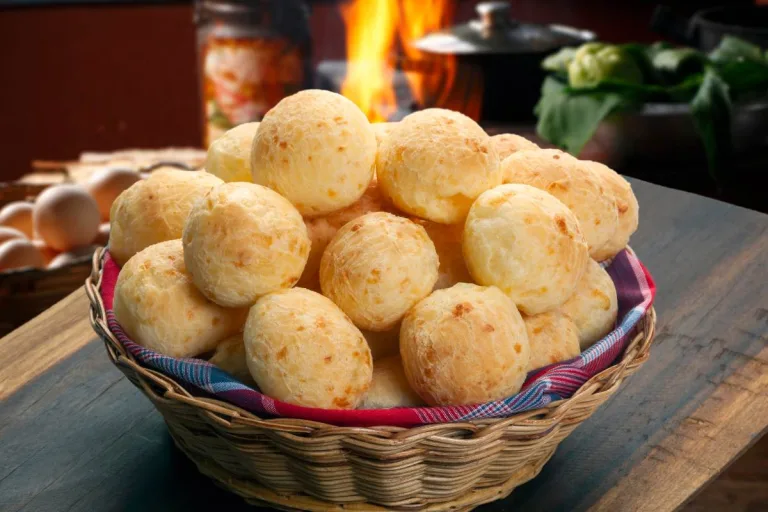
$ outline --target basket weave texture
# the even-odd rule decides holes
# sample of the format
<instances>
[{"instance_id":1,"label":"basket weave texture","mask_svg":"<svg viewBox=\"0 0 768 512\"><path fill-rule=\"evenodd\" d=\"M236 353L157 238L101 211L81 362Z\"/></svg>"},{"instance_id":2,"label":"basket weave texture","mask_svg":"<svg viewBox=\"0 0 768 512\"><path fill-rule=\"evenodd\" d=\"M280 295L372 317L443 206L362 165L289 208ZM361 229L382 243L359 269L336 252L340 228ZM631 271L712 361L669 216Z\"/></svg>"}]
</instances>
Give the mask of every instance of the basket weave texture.
<instances>
[{"instance_id":1,"label":"basket weave texture","mask_svg":"<svg viewBox=\"0 0 768 512\"><path fill-rule=\"evenodd\" d=\"M343 427L303 420L282 418L264 419L221 400L195 395L167 376L141 366L108 329L106 312L100 293L102 270L102 251L97 251L85 288L91 302L90 319L94 329L104 341L111 360L159 409L177 446L196 464L199 470L225 488L245 498L249 503L289 510L466 510L507 496L516 487L535 477L553 454L558 444L616 392L622 382L647 360L654 335L656 314L652 308L638 325L636 334L617 363L588 380L571 398L506 418L426 425L413 428L393 427Z\"/></svg>"}]
</instances>

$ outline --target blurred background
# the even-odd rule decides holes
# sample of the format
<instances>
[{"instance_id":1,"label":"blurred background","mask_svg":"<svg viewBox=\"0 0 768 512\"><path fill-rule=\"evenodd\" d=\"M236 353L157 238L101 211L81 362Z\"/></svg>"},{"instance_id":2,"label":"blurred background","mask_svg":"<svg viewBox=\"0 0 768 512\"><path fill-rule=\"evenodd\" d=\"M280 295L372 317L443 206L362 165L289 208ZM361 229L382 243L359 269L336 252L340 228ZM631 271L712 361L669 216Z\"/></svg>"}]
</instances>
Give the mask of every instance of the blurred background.
<instances>
[{"instance_id":1,"label":"blurred background","mask_svg":"<svg viewBox=\"0 0 768 512\"><path fill-rule=\"evenodd\" d=\"M32 160L74 160L81 152L176 146L202 147L206 134L198 58L199 30L204 32L206 23L250 23L259 29L249 35L258 38L257 31L273 32L299 44L307 30L307 45L301 50L309 61L307 71L316 74L301 85L323 83L331 89L344 79L337 64L348 58L389 58L396 66L408 57L418 66L416 55L403 46L431 32L476 18L477 0L376 1L340 2L329 1L255 0L248 3L257 11L271 4L283 4L284 16L293 20L262 19L259 14L234 16L208 8L207 16L219 19L203 21L193 2L166 2L5 0L0 3L0 68L4 73L0 85L0 140L4 149L0 163L0 180L12 180L29 172ZM652 42L666 37L651 29L652 16L659 2L596 0L552 0L545 2L519 0L512 3L509 15L520 22L564 25L592 32L603 42ZM667 2L677 13L688 16L716 2ZM482 97L482 84L470 84L460 93L472 100L472 93ZM481 106L465 99L463 107L476 117ZM518 72L512 59L508 70L521 78L528 63L522 62ZM445 94L434 85L427 84L419 94ZM306 28L296 13L288 11L307 8ZM510 94L500 105L516 105L520 99ZM502 121L519 122L526 116L512 116ZM728 6L754 3L735 1ZM523 109L532 108L528 97ZM431 80L451 80L443 76ZM493 87L492 80L483 87Z\"/></svg>"}]
</instances>

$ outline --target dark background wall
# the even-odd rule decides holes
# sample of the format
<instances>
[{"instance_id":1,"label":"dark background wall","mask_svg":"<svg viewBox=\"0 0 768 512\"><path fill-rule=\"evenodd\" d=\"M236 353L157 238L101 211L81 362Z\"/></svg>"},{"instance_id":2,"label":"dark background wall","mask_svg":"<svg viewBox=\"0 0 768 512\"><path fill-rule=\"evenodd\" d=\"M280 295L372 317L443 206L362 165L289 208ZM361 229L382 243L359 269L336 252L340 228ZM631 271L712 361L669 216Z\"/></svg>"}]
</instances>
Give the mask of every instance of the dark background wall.
<instances>
[{"instance_id":1,"label":"dark background wall","mask_svg":"<svg viewBox=\"0 0 768 512\"><path fill-rule=\"evenodd\" d=\"M124 4L88 6L47 6L0 8L0 135L0 181L12 179L29 171L32 159L72 159L85 150L111 150L130 147L148 148L174 145L197 146L201 141L194 29L191 3L153 5ZM618 2L614 0L519 0L513 3L516 18L527 21L563 23L594 30L606 41L649 41L657 38L647 29L654 2ZM315 5L311 19L315 61L344 56L343 25L335 4ZM474 0L459 3L457 18L463 20L472 16Z\"/></svg>"}]
</instances>

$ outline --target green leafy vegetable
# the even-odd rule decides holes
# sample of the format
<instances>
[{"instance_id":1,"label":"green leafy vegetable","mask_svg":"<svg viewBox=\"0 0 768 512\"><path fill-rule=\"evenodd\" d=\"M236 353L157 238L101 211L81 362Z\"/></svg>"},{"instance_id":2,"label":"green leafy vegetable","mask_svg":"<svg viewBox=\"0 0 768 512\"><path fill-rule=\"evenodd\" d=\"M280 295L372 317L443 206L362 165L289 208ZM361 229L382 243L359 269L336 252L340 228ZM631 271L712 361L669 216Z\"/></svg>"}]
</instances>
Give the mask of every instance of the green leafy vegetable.
<instances>
[{"instance_id":1,"label":"green leafy vegetable","mask_svg":"<svg viewBox=\"0 0 768 512\"><path fill-rule=\"evenodd\" d=\"M702 72L707 58L700 52L691 48L675 48L673 49L664 49L657 52L653 57L652 62L653 66L665 83L675 84L692 74Z\"/></svg>"},{"instance_id":2,"label":"green leafy vegetable","mask_svg":"<svg viewBox=\"0 0 768 512\"><path fill-rule=\"evenodd\" d=\"M565 47L557 52L545 58L542 62L541 67L546 71L557 73L567 74L568 70L568 66L573 59L577 49L573 47Z\"/></svg>"},{"instance_id":3,"label":"green leafy vegetable","mask_svg":"<svg viewBox=\"0 0 768 512\"><path fill-rule=\"evenodd\" d=\"M708 56L692 48L676 48L667 43L610 45L601 43L587 43L576 49L569 48L547 58L544 66L563 81L550 77L545 81L536 111L538 118L537 131L541 137L577 155L605 118L616 112L639 109L647 103L689 103L694 123L705 148L710 174L716 182L722 183L721 167L732 153L731 129L733 102L768 98L768 52L753 44L727 35ZM567 65L567 80L563 71Z\"/></svg>"},{"instance_id":4,"label":"green leafy vegetable","mask_svg":"<svg viewBox=\"0 0 768 512\"><path fill-rule=\"evenodd\" d=\"M642 71L630 54L618 46L599 43L586 43L579 48L568 66L568 77L571 87L588 87L596 85L602 81L610 79L632 83L640 83L643 79Z\"/></svg>"},{"instance_id":5,"label":"green leafy vegetable","mask_svg":"<svg viewBox=\"0 0 768 512\"><path fill-rule=\"evenodd\" d=\"M626 101L620 94L609 92L573 95L568 93L565 85L551 77L547 77L542 87L542 96L535 109L538 116L537 132L545 139L573 154L578 154L592 137L600 123L612 113L627 106Z\"/></svg>"},{"instance_id":6,"label":"green leafy vegetable","mask_svg":"<svg viewBox=\"0 0 768 512\"><path fill-rule=\"evenodd\" d=\"M696 128L702 140L708 161L710 174L715 181L719 181L719 171L722 163L730 156L732 151L731 128L731 103L728 84L717 74L713 67L706 70L701 87L691 103L691 110Z\"/></svg>"},{"instance_id":7,"label":"green leafy vegetable","mask_svg":"<svg viewBox=\"0 0 768 512\"><path fill-rule=\"evenodd\" d=\"M741 60L765 61L762 49L758 46L733 36L725 35L718 46L710 54L710 59L714 62L725 62Z\"/></svg>"}]
</instances>

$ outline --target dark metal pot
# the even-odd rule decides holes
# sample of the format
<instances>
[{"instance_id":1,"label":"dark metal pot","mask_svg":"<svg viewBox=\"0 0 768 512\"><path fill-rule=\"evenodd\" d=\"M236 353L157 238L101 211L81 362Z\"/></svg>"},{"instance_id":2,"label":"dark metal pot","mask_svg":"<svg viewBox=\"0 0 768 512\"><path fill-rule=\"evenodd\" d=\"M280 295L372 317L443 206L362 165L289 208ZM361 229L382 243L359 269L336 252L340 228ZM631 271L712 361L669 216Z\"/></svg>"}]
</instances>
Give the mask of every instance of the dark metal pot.
<instances>
[{"instance_id":1,"label":"dark metal pot","mask_svg":"<svg viewBox=\"0 0 768 512\"><path fill-rule=\"evenodd\" d=\"M481 112L481 120L494 122L525 121L533 119L533 109L540 96L540 90L545 74L540 67L543 58L565 46L577 46L596 38L593 32L560 25L542 25L521 23L510 18L510 5L506 2L482 2L477 5L478 18L468 23L430 34L414 43L414 47L428 54L458 56L460 69L465 67L478 68L483 78L483 106Z\"/></svg>"},{"instance_id":2,"label":"dark metal pot","mask_svg":"<svg viewBox=\"0 0 768 512\"><path fill-rule=\"evenodd\" d=\"M678 14L668 7L660 6L655 10L651 24L653 30L678 42L707 51L714 49L725 35L732 35L753 43L763 48L768 47L768 7L751 6L741 5L737 6L725 6L710 8L698 11L690 18L685 17Z\"/></svg>"}]
</instances>

